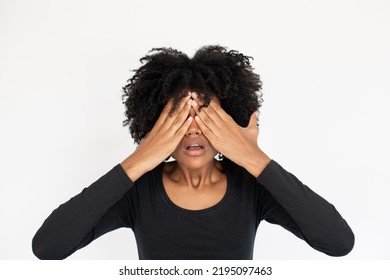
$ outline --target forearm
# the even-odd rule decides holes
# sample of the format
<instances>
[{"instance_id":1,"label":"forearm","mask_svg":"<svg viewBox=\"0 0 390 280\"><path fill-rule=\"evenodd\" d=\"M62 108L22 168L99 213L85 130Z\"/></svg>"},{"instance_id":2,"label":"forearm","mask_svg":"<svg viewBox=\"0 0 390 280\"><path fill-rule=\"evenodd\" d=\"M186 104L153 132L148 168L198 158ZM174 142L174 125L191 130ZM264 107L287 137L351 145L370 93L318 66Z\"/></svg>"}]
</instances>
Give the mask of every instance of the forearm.
<instances>
[{"instance_id":1,"label":"forearm","mask_svg":"<svg viewBox=\"0 0 390 280\"><path fill-rule=\"evenodd\" d=\"M138 178L139 178L148 171L141 163L141 162L138 158L136 153L133 153L120 163L123 169L126 173L129 178L134 182L138 180Z\"/></svg>"},{"instance_id":2,"label":"forearm","mask_svg":"<svg viewBox=\"0 0 390 280\"><path fill-rule=\"evenodd\" d=\"M255 148L248 149L238 157L237 164L238 164L247 170L250 174L256 178L257 178L266 167L271 161L271 159L258 147L253 147Z\"/></svg>"},{"instance_id":3,"label":"forearm","mask_svg":"<svg viewBox=\"0 0 390 280\"><path fill-rule=\"evenodd\" d=\"M269 191L274 199L278 202L294 221L305 240L314 248L332 256L339 256L347 254L352 248L354 244L354 236L351 229L333 205L317 194L301 182L292 174L283 169L278 163L272 161L262 172L257 178L257 181Z\"/></svg>"},{"instance_id":4,"label":"forearm","mask_svg":"<svg viewBox=\"0 0 390 280\"><path fill-rule=\"evenodd\" d=\"M92 240L95 233L93 230L99 223L99 221L116 202L120 200L123 196L133 185L133 184L118 164L111 170L79 194L57 208L52 213L46 220L33 238L33 251L36 256L41 259L63 259L73 252L87 236L91 236ZM99 230L103 231L105 229L100 226Z\"/></svg>"}]
</instances>

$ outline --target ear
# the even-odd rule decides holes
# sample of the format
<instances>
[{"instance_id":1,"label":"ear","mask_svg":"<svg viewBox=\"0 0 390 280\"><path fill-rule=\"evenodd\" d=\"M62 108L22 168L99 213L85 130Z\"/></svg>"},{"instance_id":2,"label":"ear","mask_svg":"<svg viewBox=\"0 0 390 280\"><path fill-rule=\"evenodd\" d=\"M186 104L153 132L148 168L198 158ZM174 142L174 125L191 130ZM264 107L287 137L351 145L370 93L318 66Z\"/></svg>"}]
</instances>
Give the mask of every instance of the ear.
<instances>
[{"instance_id":1,"label":"ear","mask_svg":"<svg viewBox=\"0 0 390 280\"><path fill-rule=\"evenodd\" d=\"M258 112L256 111L251 115L248 126L246 127L250 128L253 127L257 127L257 122Z\"/></svg>"}]
</instances>

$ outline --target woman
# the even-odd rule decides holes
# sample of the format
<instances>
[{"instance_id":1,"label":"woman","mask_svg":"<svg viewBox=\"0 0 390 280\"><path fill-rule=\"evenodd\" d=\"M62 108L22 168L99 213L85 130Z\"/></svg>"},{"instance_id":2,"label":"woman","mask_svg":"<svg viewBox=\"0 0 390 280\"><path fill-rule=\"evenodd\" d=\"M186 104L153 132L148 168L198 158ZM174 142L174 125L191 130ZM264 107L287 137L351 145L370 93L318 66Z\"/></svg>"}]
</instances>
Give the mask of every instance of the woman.
<instances>
[{"instance_id":1,"label":"woman","mask_svg":"<svg viewBox=\"0 0 390 280\"><path fill-rule=\"evenodd\" d=\"M258 225L263 220L280 225L305 241L315 249L332 256L344 256L352 250L354 243L354 236L349 226L333 206L302 183L263 152L258 145L257 111L261 105L261 82L259 76L253 72L247 56L218 46L208 46L200 49L191 60L184 54L172 49L155 49L140 61L146 63L138 69L125 88L123 97L126 108L126 119L123 125L130 125L130 132L138 146L136 151L83 191L53 211L33 238L33 252L39 259L63 259L107 232L122 227L130 227L135 235L140 259L252 259L254 242ZM168 161L169 156L175 160Z\"/></svg>"}]
</instances>

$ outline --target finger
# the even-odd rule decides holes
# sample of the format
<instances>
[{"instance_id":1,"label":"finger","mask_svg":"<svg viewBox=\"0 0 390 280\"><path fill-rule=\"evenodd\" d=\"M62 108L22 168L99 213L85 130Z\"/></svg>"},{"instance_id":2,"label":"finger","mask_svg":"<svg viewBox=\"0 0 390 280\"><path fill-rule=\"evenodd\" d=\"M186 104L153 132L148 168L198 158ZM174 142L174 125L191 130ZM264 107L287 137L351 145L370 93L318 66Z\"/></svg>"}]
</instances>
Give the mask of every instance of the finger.
<instances>
[{"instance_id":1,"label":"finger","mask_svg":"<svg viewBox=\"0 0 390 280\"><path fill-rule=\"evenodd\" d=\"M173 112L171 117L174 118L175 118L179 115L186 105L188 101L191 97L191 95L189 91L188 94L180 100L178 105L175 111Z\"/></svg>"},{"instance_id":2,"label":"finger","mask_svg":"<svg viewBox=\"0 0 390 280\"><path fill-rule=\"evenodd\" d=\"M225 120L229 119L231 116L228 114L226 112L221 106L219 103L213 100L212 99L208 108L212 109L215 113L215 114L219 116L220 119Z\"/></svg>"},{"instance_id":3,"label":"finger","mask_svg":"<svg viewBox=\"0 0 390 280\"><path fill-rule=\"evenodd\" d=\"M201 101L199 97L199 94L195 92L192 92L190 93L192 98L198 102L200 102Z\"/></svg>"},{"instance_id":4,"label":"finger","mask_svg":"<svg viewBox=\"0 0 390 280\"><path fill-rule=\"evenodd\" d=\"M222 115L223 117L224 115L229 116L220 108L222 112L220 113L217 112L217 106L219 106L218 103L213 100L211 100L209 106L206 108L202 108L209 118L213 120L214 123L218 126L222 125L221 121L224 119L220 116Z\"/></svg>"},{"instance_id":5,"label":"finger","mask_svg":"<svg viewBox=\"0 0 390 280\"><path fill-rule=\"evenodd\" d=\"M180 129L180 128L186 120L187 119L191 109L191 104L192 100L188 100L187 103L185 103L183 108L180 113L176 118L174 122L172 123L170 128L173 133L176 133L177 130Z\"/></svg>"},{"instance_id":6,"label":"finger","mask_svg":"<svg viewBox=\"0 0 390 280\"><path fill-rule=\"evenodd\" d=\"M179 142L184 136L188 130L193 120L193 117L191 116L189 116L184 122L181 127L177 130L174 136L174 141L175 141Z\"/></svg>"},{"instance_id":7,"label":"finger","mask_svg":"<svg viewBox=\"0 0 390 280\"><path fill-rule=\"evenodd\" d=\"M197 115L196 117L195 115L195 120L197 124L201 130L204 136L211 142L212 142L213 138L216 135L213 132L201 118Z\"/></svg>"},{"instance_id":8,"label":"finger","mask_svg":"<svg viewBox=\"0 0 390 280\"><path fill-rule=\"evenodd\" d=\"M160 116L156 122L157 123L155 124L160 126L167 123L168 120L172 121L173 116L175 115L175 117L178 115L174 114L179 111L180 112L185 105L186 103L191 97L190 93L188 93L188 95L182 99L179 103L178 107L172 115L171 117L170 114L169 114L173 106L173 98L169 99L165 106L164 107L162 112L161 112ZM170 121L169 124L171 123Z\"/></svg>"},{"instance_id":9,"label":"finger","mask_svg":"<svg viewBox=\"0 0 390 280\"><path fill-rule=\"evenodd\" d=\"M199 114L201 113L200 110L200 106L198 102L194 99L192 99L191 104L192 108L194 109L195 113Z\"/></svg>"},{"instance_id":10,"label":"finger","mask_svg":"<svg viewBox=\"0 0 390 280\"><path fill-rule=\"evenodd\" d=\"M191 104L194 109L194 110L197 115L202 121L209 129L214 129L217 127L216 124L206 111L207 108L204 108L200 109L200 106L198 102L194 100L193 100Z\"/></svg>"},{"instance_id":11,"label":"finger","mask_svg":"<svg viewBox=\"0 0 390 280\"><path fill-rule=\"evenodd\" d=\"M192 92L191 95L191 96L198 104L201 111L205 110L205 113L208 113L209 117L214 119L214 116L217 117L222 120L227 117L229 117L229 116L221 107L218 103L212 99L211 100L209 104L209 106L200 108L204 101L200 100L199 96L196 92ZM218 118L214 121L219 122Z\"/></svg>"}]
</instances>

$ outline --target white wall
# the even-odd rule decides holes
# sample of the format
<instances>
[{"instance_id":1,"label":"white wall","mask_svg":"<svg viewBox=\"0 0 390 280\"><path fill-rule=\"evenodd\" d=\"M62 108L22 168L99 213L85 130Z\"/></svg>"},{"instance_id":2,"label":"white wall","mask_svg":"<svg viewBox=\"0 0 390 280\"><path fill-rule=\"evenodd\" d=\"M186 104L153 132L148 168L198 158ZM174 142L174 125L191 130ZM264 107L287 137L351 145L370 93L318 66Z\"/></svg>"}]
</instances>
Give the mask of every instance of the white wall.
<instances>
[{"instance_id":1,"label":"white wall","mask_svg":"<svg viewBox=\"0 0 390 280\"><path fill-rule=\"evenodd\" d=\"M90 184L130 154L135 148L128 132L122 125L124 108L121 102L121 88L131 75L130 70L140 67L138 59L153 47L165 46L177 48L191 55L200 47L207 44L220 44L254 57L253 65L264 81L264 103L261 113L261 130L259 142L264 151L317 192L335 205L354 230L356 237L355 249L344 259L390 259L389 196L389 106L390 42L389 38L390 16L390 2L377 0L355 1L287 1L178 1L22 1L0 0L0 170L1 174L0 217L0 259L35 259L31 249L31 238L52 210ZM254 257L258 259L330 259L280 227L263 222L259 228ZM135 240L131 231L122 229L104 236L73 255L70 259L137 259Z\"/></svg>"}]
</instances>

